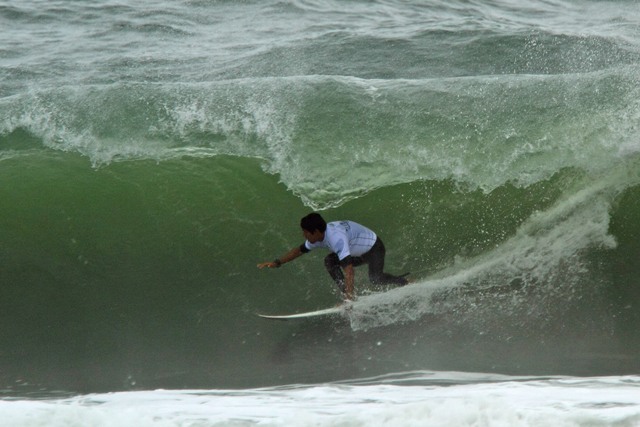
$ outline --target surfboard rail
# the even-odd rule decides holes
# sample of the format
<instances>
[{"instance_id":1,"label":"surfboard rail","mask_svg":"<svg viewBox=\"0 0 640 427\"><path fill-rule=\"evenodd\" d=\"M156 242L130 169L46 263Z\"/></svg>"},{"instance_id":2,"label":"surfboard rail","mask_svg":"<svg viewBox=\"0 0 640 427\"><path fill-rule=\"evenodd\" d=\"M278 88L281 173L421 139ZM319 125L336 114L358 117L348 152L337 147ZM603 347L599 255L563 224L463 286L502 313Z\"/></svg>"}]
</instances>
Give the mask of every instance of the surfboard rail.
<instances>
[{"instance_id":1,"label":"surfboard rail","mask_svg":"<svg viewBox=\"0 0 640 427\"><path fill-rule=\"evenodd\" d=\"M283 320L300 319L317 317L322 316L327 316L340 314L344 314L347 312L348 308L344 306L338 306L324 309L308 312L280 315L272 315L256 313L259 317L267 319L279 320Z\"/></svg>"}]
</instances>

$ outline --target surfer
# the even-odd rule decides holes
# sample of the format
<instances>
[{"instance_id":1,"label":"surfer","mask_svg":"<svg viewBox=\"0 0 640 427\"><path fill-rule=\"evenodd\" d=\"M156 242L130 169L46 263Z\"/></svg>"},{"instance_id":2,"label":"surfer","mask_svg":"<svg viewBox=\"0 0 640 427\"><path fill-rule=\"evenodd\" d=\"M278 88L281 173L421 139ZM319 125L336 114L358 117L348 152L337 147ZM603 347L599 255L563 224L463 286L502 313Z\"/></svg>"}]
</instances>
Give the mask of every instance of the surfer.
<instances>
[{"instance_id":1,"label":"surfer","mask_svg":"<svg viewBox=\"0 0 640 427\"><path fill-rule=\"evenodd\" d=\"M339 221L327 223L319 213L311 213L301 219L300 225L304 236L306 240L303 244L292 249L283 256L272 261L258 264L258 268L278 268L283 264L289 262L310 251L317 248L328 248L332 253L325 257L325 266L331 277L335 281L345 300L354 300L354 268L363 264L368 264L369 270L369 279L372 284L394 284L400 286L406 285L409 281L403 276L395 276L384 272L385 247L381 239L371 230L364 226L352 221Z\"/></svg>"}]
</instances>

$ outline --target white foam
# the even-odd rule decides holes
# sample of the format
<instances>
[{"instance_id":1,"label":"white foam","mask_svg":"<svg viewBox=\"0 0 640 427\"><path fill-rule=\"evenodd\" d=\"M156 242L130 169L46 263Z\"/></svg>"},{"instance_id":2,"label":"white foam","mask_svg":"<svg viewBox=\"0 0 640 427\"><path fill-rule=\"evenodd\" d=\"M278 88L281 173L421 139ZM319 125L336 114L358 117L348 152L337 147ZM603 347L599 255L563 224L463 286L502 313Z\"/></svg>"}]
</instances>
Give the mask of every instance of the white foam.
<instances>
[{"instance_id":1,"label":"white foam","mask_svg":"<svg viewBox=\"0 0 640 427\"><path fill-rule=\"evenodd\" d=\"M576 93L591 93L592 85L618 76L627 82L634 71L623 67L597 73L555 76L480 76L460 78L375 80L343 76L298 76L238 79L204 83L118 84L39 89L2 101L7 116L0 124L0 134L23 128L41 139L46 147L86 155L95 166L119 160L153 159L160 160L188 155L229 155L264 159L266 172L278 174L283 183L307 205L315 209L334 207L381 187L422 180L452 180L469 188L490 191L507 183L525 186L544 180L566 167L598 172L616 166L626 154L637 152L636 108L627 101L621 108L614 97L598 116L574 103L550 96L569 87ZM542 114L533 124L527 115L532 103ZM335 110L334 104L345 105L344 117ZM415 108L421 104L429 109L416 113ZM504 121L517 111L518 120Z\"/></svg>"},{"instance_id":2,"label":"white foam","mask_svg":"<svg viewBox=\"0 0 640 427\"><path fill-rule=\"evenodd\" d=\"M517 379L469 384L404 386L383 384L367 385L334 384L231 391L227 390L197 391L143 391L81 396L69 399L42 401L0 401L0 424L4 427L67 427L71 426L120 427L173 426L177 427L234 426L418 426L512 426L631 426L640 424L640 377L603 377L598 378L561 378L522 381Z\"/></svg>"}]
</instances>

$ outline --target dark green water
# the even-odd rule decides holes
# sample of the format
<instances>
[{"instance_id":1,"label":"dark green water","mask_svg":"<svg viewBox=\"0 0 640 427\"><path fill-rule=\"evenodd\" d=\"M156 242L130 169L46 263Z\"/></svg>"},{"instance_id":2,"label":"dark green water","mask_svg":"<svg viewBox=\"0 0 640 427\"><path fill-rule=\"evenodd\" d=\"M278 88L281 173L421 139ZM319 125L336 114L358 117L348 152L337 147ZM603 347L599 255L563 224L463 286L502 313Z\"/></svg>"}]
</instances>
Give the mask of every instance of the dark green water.
<instances>
[{"instance_id":1,"label":"dark green water","mask_svg":"<svg viewBox=\"0 0 640 427\"><path fill-rule=\"evenodd\" d=\"M274 323L257 318L255 312L287 312L331 306L338 298L322 266L322 254L312 253L276 271L258 271L256 263L273 258L301 241L297 218L310 211L273 176L263 173L259 161L228 157L122 162L95 169L80 155L41 151L24 151L2 163L1 259L2 381L8 390L39 388L80 391L159 387L230 387L330 380L412 369L472 370L530 374L623 374L637 369L637 276L638 187L634 185L612 194L609 187L588 196L582 193L599 184L580 171L565 169L547 180L523 188L507 184L488 193L461 188L452 181L419 181L387 187L324 212L327 218L354 218L374 228L387 242L389 270L418 272L410 293L367 302L363 324L330 319L307 322ZM371 287L361 273L357 287L362 295L383 290Z\"/></svg>"}]
</instances>

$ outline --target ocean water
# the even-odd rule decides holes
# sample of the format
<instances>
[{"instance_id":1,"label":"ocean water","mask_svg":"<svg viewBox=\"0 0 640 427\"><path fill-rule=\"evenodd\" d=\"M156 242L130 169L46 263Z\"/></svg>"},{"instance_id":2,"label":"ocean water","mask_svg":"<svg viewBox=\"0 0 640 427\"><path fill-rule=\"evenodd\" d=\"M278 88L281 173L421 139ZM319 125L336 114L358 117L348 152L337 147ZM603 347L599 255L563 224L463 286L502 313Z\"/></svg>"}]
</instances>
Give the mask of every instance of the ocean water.
<instances>
[{"instance_id":1,"label":"ocean water","mask_svg":"<svg viewBox=\"0 0 640 427\"><path fill-rule=\"evenodd\" d=\"M412 426L640 426L640 5L636 0L334 1L21 0L0 2L0 382L0 427L65 426ZM330 307L340 300L317 251L273 271L255 268L303 242L298 218L318 210L329 220L351 219L369 226L385 240L388 272L412 272L410 286L392 289L370 285L363 270L356 273L357 299L349 315L285 323L260 319L255 313L292 313Z\"/></svg>"}]
</instances>

